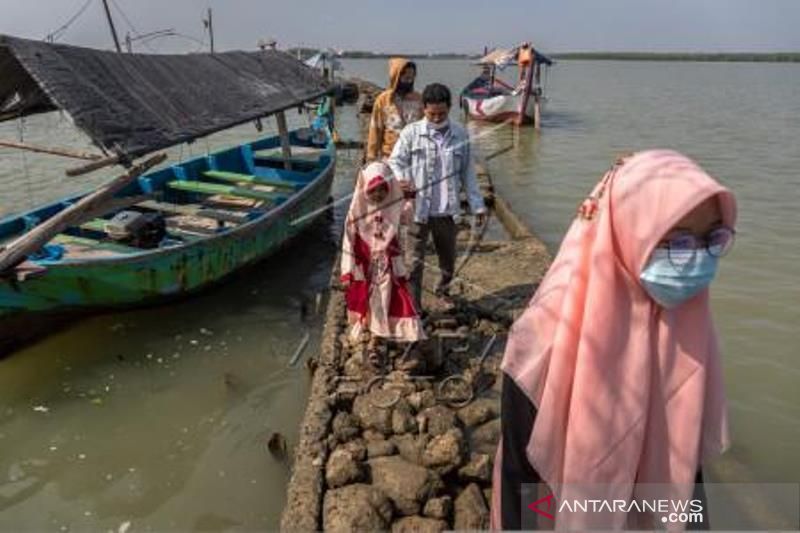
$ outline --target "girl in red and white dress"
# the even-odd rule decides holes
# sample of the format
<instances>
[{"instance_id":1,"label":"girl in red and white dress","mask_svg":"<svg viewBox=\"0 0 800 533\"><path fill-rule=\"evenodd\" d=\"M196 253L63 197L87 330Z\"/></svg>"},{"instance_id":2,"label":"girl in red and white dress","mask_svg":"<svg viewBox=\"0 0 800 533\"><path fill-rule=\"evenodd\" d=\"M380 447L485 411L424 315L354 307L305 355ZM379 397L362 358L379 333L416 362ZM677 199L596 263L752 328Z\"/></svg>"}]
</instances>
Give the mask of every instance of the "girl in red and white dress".
<instances>
[{"instance_id":1,"label":"girl in red and white dress","mask_svg":"<svg viewBox=\"0 0 800 533\"><path fill-rule=\"evenodd\" d=\"M383 365L378 339L412 343L425 338L424 329L408 287L404 256L400 243L400 227L408 213L405 199L397 181L392 177L390 168L384 162L372 162L360 171L345 224L341 264L341 280L345 285L349 321L352 325L351 338L355 340L364 335L369 337L369 362L376 366Z\"/></svg>"}]
</instances>

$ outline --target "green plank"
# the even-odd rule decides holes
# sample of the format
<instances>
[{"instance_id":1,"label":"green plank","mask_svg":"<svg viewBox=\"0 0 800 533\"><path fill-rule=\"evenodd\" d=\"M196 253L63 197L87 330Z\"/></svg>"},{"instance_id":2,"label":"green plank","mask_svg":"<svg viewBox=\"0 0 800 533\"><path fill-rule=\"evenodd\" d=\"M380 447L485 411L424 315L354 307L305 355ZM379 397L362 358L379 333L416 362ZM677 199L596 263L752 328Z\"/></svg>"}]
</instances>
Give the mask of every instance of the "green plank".
<instances>
[{"instance_id":1,"label":"green plank","mask_svg":"<svg viewBox=\"0 0 800 533\"><path fill-rule=\"evenodd\" d=\"M167 186L174 189L203 194L214 195L227 195L259 200L265 200L270 201L286 196L278 193L262 191L233 186L194 181L182 180L167 182Z\"/></svg>"},{"instance_id":2,"label":"green plank","mask_svg":"<svg viewBox=\"0 0 800 533\"><path fill-rule=\"evenodd\" d=\"M98 232L105 233L105 225L109 221L101 218L97 218L80 224L80 228L86 230Z\"/></svg>"},{"instance_id":3,"label":"green plank","mask_svg":"<svg viewBox=\"0 0 800 533\"><path fill-rule=\"evenodd\" d=\"M288 181L257 176L224 171L211 170L203 172L204 176L210 178L233 183L246 183L258 185L267 185L293 192L296 190L296 183Z\"/></svg>"},{"instance_id":4,"label":"green plank","mask_svg":"<svg viewBox=\"0 0 800 533\"><path fill-rule=\"evenodd\" d=\"M93 239L64 234L60 234L53 238L51 242L56 244L77 245L100 250L104 250L122 253L137 253L143 251L141 249L124 245L124 244L107 241L100 241Z\"/></svg>"},{"instance_id":5,"label":"green plank","mask_svg":"<svg viewBox=\"0 0 800 533\"><path fill-rule=\"evenodd\" d=\"M239 211L205 207L198 204L173 204L151 200L137 203L137 206L146 209L156 211L170 215L184 215L197 216L229 222L242 223L249 221L259 213L254 214L249 211Z\"/></svg>"},{"instance_id":6,"label":"green plank","mask_svg":"<svg viewBox=\"0 0 800 533\"><path fill-rule=\"evenodd\" d=\"M307 147L291 146L291 161L318 163L321 156L324 150L312 147ZM267 159L283 161L284 160L281 146L274 148L255 151L254 156L261 159Z\"/></svg>"}]
</instances>

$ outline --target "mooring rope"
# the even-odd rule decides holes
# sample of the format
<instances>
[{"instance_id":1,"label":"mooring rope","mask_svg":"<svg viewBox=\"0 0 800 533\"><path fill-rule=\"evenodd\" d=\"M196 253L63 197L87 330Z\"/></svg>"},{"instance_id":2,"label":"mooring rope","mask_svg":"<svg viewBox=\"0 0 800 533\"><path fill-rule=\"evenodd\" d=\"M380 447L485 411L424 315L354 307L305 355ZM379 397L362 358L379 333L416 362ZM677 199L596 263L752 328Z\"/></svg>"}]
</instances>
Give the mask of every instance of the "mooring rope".
<instances>
[{"instance_id":1,"label":"mooring rope","mask_svg":"<svg viewBox=\"0 0 800 533\"><path fill-rule=\"evenodd\" d=\"M19 150L22 162L24 172L27 195L28 205L29 209L34 207L34 203L32 187L26 153L25 150ZM18 121L17 125L18 129L18 139L20 143L24 143L25 139L24 138L25 118L21 117Z\"/></svg>"}]
</instances>

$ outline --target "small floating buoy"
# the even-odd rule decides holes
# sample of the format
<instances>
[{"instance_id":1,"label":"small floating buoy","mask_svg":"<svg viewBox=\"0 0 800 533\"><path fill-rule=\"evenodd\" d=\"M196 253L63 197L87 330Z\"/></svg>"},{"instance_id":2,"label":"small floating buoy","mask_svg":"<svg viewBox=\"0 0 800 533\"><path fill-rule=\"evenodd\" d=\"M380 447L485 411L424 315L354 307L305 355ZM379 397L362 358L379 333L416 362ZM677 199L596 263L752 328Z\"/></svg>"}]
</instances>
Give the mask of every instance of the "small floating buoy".
<instances>
[{"instance_id":1,"label":"small floating buoy","mask_svg":"<svg viewBox=\"0 0 800 533\"><path fill-rule=\"evenodd\" d=\"M270 437L268 441L268 448L275 458L283 460L287 454L287 445L286 438L281 434L275 431Z\"/></svg>"}]
</instances>

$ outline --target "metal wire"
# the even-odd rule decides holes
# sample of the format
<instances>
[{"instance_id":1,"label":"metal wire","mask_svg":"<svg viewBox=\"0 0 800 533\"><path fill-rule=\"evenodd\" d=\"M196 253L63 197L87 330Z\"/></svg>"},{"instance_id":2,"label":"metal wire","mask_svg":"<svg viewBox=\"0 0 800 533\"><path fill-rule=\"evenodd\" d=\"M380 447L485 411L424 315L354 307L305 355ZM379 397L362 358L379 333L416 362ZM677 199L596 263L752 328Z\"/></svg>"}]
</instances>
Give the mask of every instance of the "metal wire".
<instances>
[{"instance_id":1,"label":"metal wire","mask_svg":"<svg viewBox=\"0 0 800 533\"><path fill-rule=\"evenodd\" d=\"M66 31L86 10L92 2L94 0L87 0L82 6L67 22L57 29L47 34L43 39L44 40L50 42L54 42L58 39L63 36Z\"/></svg>"},{"instance_id":2,"label":"metal wire","mask_svg":"<svg viewBox=\"0 0 800 533\"><path fill-rule=\"evenodd\" d=\"M128 17L123 9L119 5L116 0L112 0L112 3L123 19L137 37L141 37L142 35L136 28ZM142 44L151 52L156 53L158 50L153 49L146 40L141 40Z\"/></svg>"}]
</instances>

